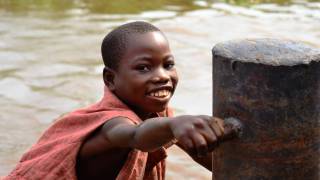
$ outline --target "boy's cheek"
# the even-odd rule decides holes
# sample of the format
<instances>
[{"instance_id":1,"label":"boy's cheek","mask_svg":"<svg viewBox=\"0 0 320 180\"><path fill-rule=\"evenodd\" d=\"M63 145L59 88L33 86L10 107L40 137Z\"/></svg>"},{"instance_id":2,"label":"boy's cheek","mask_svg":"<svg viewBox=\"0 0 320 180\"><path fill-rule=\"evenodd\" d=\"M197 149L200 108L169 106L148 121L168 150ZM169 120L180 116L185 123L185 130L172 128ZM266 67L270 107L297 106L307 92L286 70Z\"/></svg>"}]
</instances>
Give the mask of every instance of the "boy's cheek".
<instances>
[{"instance_id":1,"label":"boy's cheek","mask_svg":"<svg viewBox=\"0 0 320 180\"><path fill-rule=\"evenodd\" d=\"M176 85L177 87L177 85L179 81L179 77L177 73L176 72L172 79L175 87Z\"/></svg>"}]
</instances>

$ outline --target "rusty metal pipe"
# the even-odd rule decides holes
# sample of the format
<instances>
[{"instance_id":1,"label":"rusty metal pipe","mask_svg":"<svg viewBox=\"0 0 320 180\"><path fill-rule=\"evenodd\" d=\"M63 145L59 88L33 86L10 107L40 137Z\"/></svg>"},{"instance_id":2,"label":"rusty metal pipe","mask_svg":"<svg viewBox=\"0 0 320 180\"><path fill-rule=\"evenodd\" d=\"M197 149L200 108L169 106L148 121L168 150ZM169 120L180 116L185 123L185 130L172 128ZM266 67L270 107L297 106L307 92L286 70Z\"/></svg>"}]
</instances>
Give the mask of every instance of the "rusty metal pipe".
<instances>
[{"instance_id":1,"label":"rusty metal pipe","mask_svg":"<svg viewBox=\"0 0 320 180\"><path fill-rule=\"evenodd\" d=\"M214 152L213 173L213 179L222 180L233 180L294 179L298 180L305 179L316 180L320 179L320 56L320 51L309 46L296 42L271 39L256 39L252 40L245 40L233 41L217 44L213 49L213 115L221 118L234 117L239 119L244 124L242 137L234 140L222 143Z\"/></svg>"}]
</instances>

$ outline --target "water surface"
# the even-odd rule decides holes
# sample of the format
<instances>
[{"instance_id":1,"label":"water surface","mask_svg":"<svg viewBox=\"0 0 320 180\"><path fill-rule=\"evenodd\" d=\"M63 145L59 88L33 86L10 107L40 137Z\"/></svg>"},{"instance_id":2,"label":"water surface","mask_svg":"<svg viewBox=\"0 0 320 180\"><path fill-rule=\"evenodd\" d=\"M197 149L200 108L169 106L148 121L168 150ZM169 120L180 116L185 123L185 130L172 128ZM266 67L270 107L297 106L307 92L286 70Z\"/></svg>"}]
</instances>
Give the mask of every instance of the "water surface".
<instances>
[{"instance_id":1,"label":"water surface","mask_svg":"<svg viewBox=\"0 0 320 180\"><path fill-rule=\"evenodd\" d=\"M101 97L103 84L101 73L103 68L100 53L100 44L105 34L115 27L128 21L139 20L149 21L159 27L167 36L176 59L177 68L180 75L180 83L171 104L178 114L211 114L211 49L213 45L219 42L233 39L266 37L281 38L301 41L314 46L320 48L320 1L247 1L243 0L225 1L202 1L180 0L169 1L125 0L110 1L90 0L59 0L55 1L45 0L0 0L0 140L0 175L6 175L15 165L23 153L37 140L41 133L45 129L57 118L73 109L85 106L96 101ZM174 148L169 151L168 168L168 179L211 179L211 173L199 166L178 149Z\"/></svg>"}]
</instances>

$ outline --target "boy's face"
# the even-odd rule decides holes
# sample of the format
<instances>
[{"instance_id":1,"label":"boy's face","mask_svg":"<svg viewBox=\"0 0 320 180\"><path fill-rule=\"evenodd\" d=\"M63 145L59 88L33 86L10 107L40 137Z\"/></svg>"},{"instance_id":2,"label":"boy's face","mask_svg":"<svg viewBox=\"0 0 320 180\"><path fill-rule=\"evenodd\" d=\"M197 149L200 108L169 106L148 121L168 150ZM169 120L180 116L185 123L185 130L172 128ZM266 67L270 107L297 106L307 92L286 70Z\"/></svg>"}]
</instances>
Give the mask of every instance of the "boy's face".
<instances>
[{"instance_id":1,"label":"boy's face","mask_svg":"<svg viewBox=\"0 0 320 180\"><path fill-rule=\"evenodd\" d=\"M174 64L174 58L172 54L167 40L161 32L149 32L142 34L134 34L129 37L129 41L127 43L127 48L121 60L120 60L118 68L115 72L113 84L113 91L118 97L132 108L139 116L145 116L151 113L163 111L166 107L175 90L178 80L178 76Z\"/></svg>"}]
</instances>

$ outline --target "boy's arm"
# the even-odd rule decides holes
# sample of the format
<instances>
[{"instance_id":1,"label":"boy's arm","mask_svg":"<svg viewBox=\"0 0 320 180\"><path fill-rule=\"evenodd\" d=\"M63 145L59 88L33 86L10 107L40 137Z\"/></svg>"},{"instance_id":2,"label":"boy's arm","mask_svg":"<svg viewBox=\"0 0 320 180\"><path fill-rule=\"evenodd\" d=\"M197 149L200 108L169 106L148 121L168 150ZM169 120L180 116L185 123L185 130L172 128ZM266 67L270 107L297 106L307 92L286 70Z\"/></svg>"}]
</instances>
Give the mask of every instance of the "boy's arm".
<instances>
[{"instance_id":1,"label":"boy's arm","mask_svg":"<svg viewBox=\"0 0 320 180\"><path fill-rule=\"evenodd\" d=\"M151 151L156 149L160 147L168 142L173 139L173 138L168 126L168 122L171 118L161 118L161 120L155 118L153 119L149 119L145 121L139 125L134 124L132 121L124 117L117 117L108 121L91 137L86 140L82 146L79 152L79 158L83 159L87 159L98 155L103 153L110 149L119 148L135 148L144 151Z\"/></svg>"},{"instance_id":2,"label":"boy's arm","mask_svg":"<svg viewBox=\"0 0 320 180\"><path fill-rule=\"evenodd\" d=\"M86 159L104 152L109 149L116 148L133 148L145 151L152 151L157 149L174 139L177 139L181 146L188 151L195 151L197 155L201 156L202 155L207 154L209 147L217 141L223 134L223 127L219 119L208 116L179 116L174 118L163 117L161 118L154 118L146 120L139 125L136 125L128 119L123 117L118 117L108 121L103 126L95 135L84 143L79 153L80 159Z\"/></svg>"},{"instance_id":3,"label":"boy's arm","mask_svg":"<svg viewBox=\"0 0 320 180\"><path fill-rule=\"evenodd\" d=\"M138 149L147 152L153 151L159 148L169 142L174 138L170 128L169 122L170 122L172 118L168 118L164 117L160 118L154 118L148 119L138 125L136 125L131 121L125 118L120 118L112 120L104 125L102 130L104 135L105 139L112 143L114 147L126 147Z\"/></svg>"}]
</instances>

